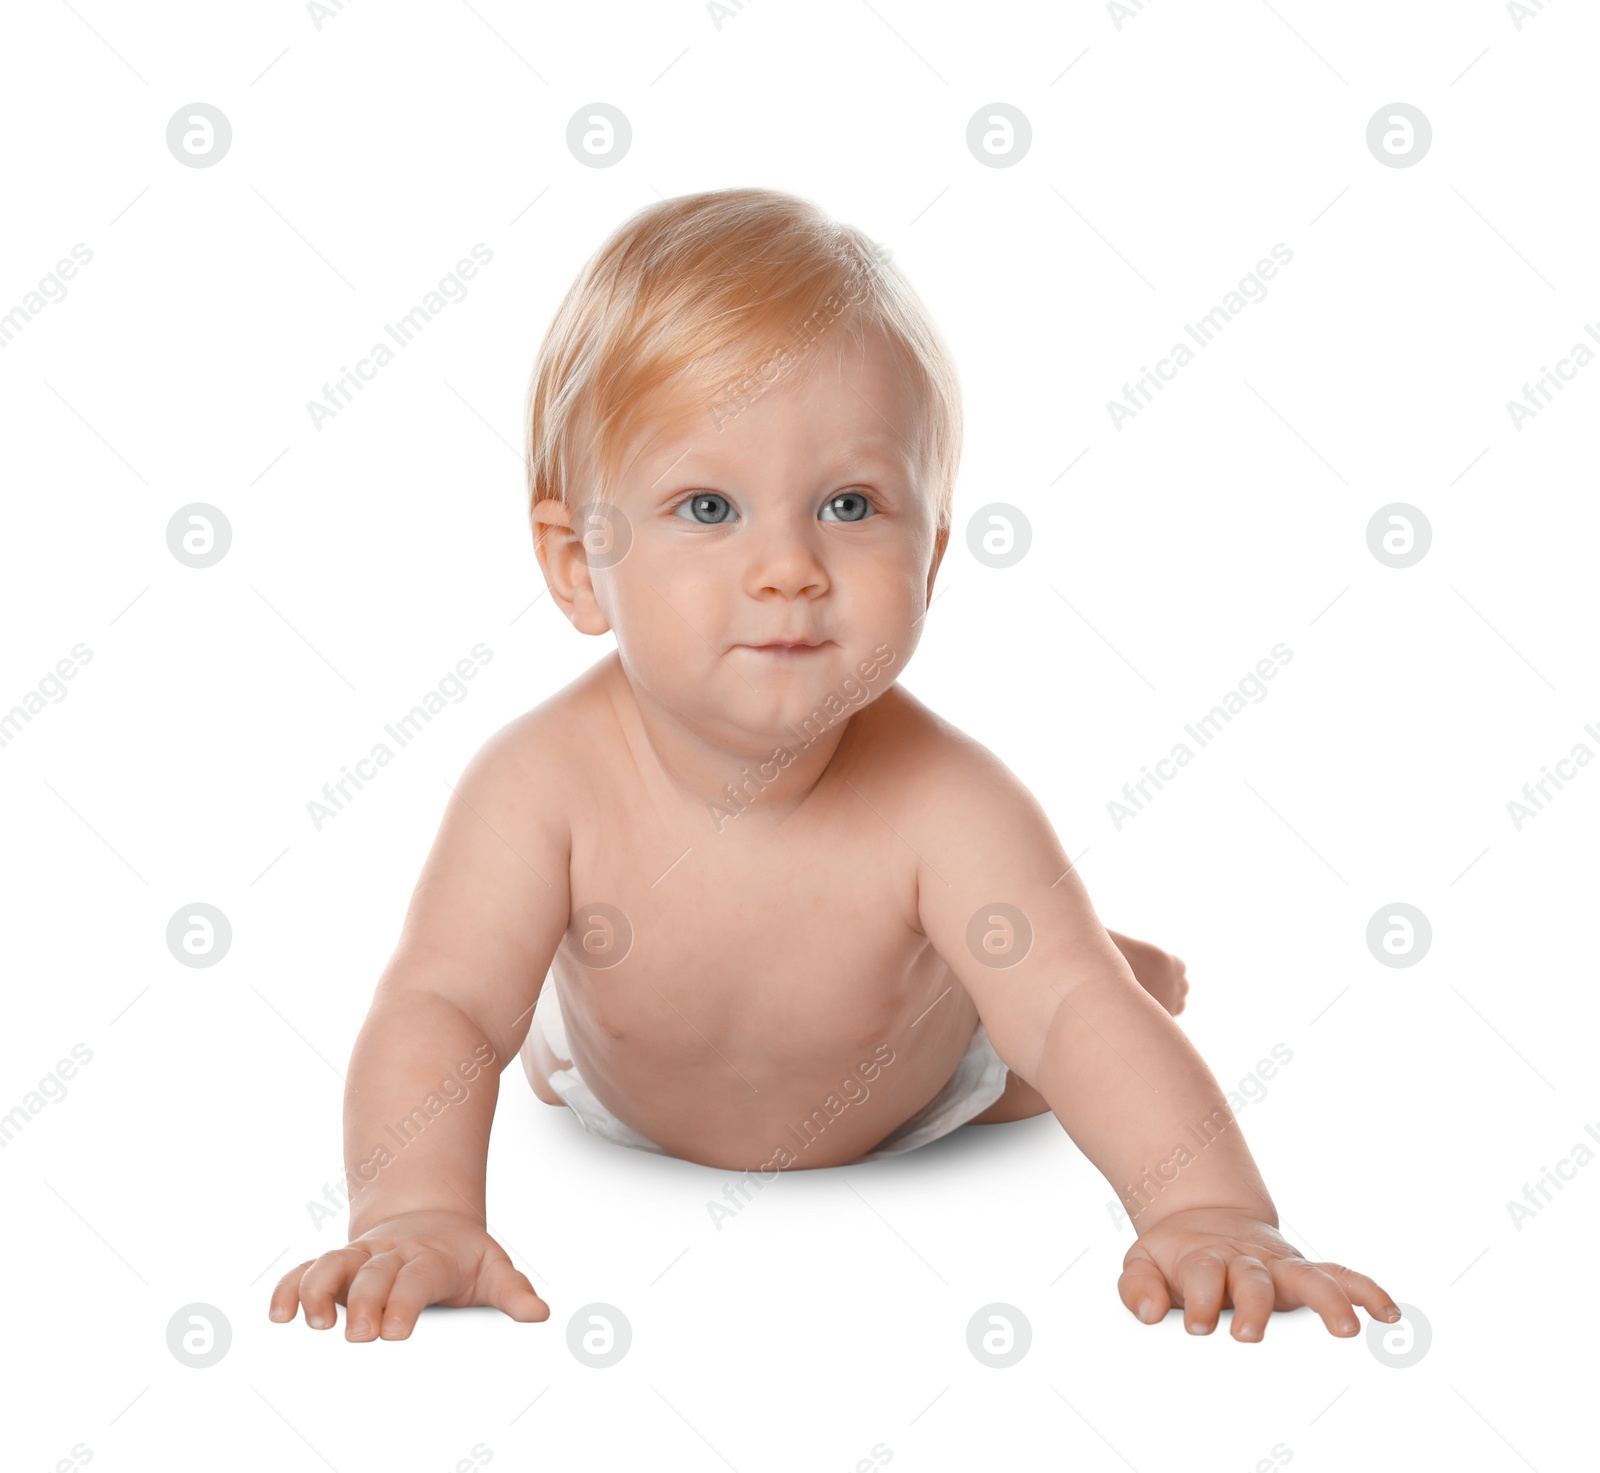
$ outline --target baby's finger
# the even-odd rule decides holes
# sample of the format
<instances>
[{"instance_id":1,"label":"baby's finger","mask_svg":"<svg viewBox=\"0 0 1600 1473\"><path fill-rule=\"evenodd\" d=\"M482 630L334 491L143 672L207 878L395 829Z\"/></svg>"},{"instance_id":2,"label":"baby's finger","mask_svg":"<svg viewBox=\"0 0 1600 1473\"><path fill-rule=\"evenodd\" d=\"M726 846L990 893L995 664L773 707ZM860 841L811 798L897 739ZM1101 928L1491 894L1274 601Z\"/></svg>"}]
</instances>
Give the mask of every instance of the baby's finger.
<instances>
[{"instance_id":1,"label":"baby's finger","mask_svg":"<svg viewBox=\"0 0 1600 1473\"><path fill-rule=\"evenodd\" d=\"M1274 1280L1290 1302L1304 1304L1319 1313L1330 1333L1345 1337L1359 1333L1359 1325L1354 1310L1346 1293L1336 1280L1322 1269L1302 1259L1280 1259L1273 1264Z\"/></svg>"},{"instance_id":2,"label":"baby's finger","mask_svg":"<svg viewBox=\"0 0 1600 1473\"><path fill-rule=\"evenodd\" d=\"M1233 1306L1231 1334L1237 1341L1260 1341L1276 1301L1276 1289L1271 1275L1261 1259L1245 1255L1239 1255L1230 1260L1227 1269L1228 1294Z\"/></svg>"},{"instance_id":3,"label":"baby's finger","mask_svg":"<svg viewBox=\"0 0 1600 1473\"><path fill-rule=\"evenodd\" d=\"M451 1261L439 1253L427 1252L407 1261L399 1271L389 1291L381 1322L381 1334L384 1339L403 1339L409 1336L422 1309L452 1295L459 1286L457 1269Z\"/></svg>"},{"instance_id":4,"label":"baby's finger","mask_svg":"<svg viewBox=\"0 0 1600 1473\"><path fill-rule=\"evenodd\" d=\"M1320 1264L1322 1268L1338 1282L1351 1300L1365 1308L1374 1320L1386 1323L1397 1323L1402 1317L1402 1312L1394 1300L1368 1276L1336 1264Z\"/></svg>"},{"instance_id":5,"label":"baby's finger","mask_svg":"<svg viewBox=\"0 0 1600 1473\"><path fill-rule=\"evenodd\" d=\"M1186 1255L1177 1266L1178 1287L1183 1300L1185 1329L1194 1334L1206 1334L1213 1329L1220 1314L1226 1279L1225 1261L1221 1255L1213 1250L1205 1250Z\"/></svg>"},{"instance_id":6,"label":"baby's finger","mask_svg":"<svg viewBox=\"0 0 1600 1473\"><path fill-rule=\"evenodd\" d=\"M335 1304L343 1299L346 1287L369 1256L368 1250L352 1246L327 1252L315 1261L302 1279L299 1290L307 1321L311 1327L320 1329L333 1327L337 1319Z\"/></svg>"},{"instance_id":7,"label":"baby's finger","mask_svg":"<svg viewBox=\"0 0 1600 1473\"><path fill-rule=\"evenodd\" d=\"M1126 1264L1118 1282L1118 1293L1127 1308L1146 1324L1158 1323L1168 1313L1172 1302L1164 1276L1152 1261L1142 1256Z\"/></svg>"},{"instance_id":8,"label":"baby's finger","mask_svg":"<svg viewBox=\"0 0 1600 1473\"><path fill-rule=\"evenodd\" d=\"M308 1260L285 1273L276 1284L270 1300L270 1316L272 1320L281 1322L293 1319L300 1302L300 1286L303 1276L315 1260Z\"/></svg>"},{"instance_id":9,"label":"baby's finger","mask_svg":"<svg viewBox=\"0 0 1600 1473\"><path fill-rule=\"evenodd\" d=\"M362 1341L376 1338L380 1321L393 1283L405 1261L399 1252L391 1250L373 1255L357 1271L349 1287L347 1296L346 1339L352 1341Z\"/></svg>"},{"instance_id":10,"label":"baby's finger","mask_svg":"<svg viewBox=\"0 0 1600 1473\"><path fill-rule=\"evenodd\" d=\"M540 1322L549 1318L550 1308L539 1296L527 1278L506 1258L490 1266L485 1273L482 1288L486 1302L518 1322Z\"/></svg>"}]
</instances>

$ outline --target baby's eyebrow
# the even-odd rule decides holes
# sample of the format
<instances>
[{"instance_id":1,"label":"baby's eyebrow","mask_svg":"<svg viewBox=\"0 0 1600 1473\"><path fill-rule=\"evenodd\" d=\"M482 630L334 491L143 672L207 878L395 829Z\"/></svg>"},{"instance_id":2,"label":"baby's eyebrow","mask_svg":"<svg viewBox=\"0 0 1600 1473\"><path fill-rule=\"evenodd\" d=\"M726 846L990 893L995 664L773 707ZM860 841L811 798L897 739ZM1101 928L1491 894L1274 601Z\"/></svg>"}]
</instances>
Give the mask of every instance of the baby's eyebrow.
<instances>
[{"instance_id":1,"label":"baby's eyebrow","mask_svg":"<svg viewBox=\"0 0 1600 1473\"><path fill-rule=\"evenodd\" d=\"M903 468L904 458L900 453L887 447L871 446L844 451L833 464L837 469L844 470L866 465L870 465L897 470Z\"/></svg>"},{"instance_id":2,"label":"baby's eyebrow","mask_svg":"<svg viewBox=\"0 0 1600 1473\"><path fill-rule=\"evenodd\" d=\"M907 468L907 457L891 447L880 445L846 447L825 463L820 477L825 480L839 479L869 468L901 473ZM694 454L697 447L692 446L679 453L651 484L652 489L664 489L670 480L688 478L718 479L734 473L737 468L732 462L722 458L715 447L709 447L703 455Z\"/></svg>"}]
</instances>

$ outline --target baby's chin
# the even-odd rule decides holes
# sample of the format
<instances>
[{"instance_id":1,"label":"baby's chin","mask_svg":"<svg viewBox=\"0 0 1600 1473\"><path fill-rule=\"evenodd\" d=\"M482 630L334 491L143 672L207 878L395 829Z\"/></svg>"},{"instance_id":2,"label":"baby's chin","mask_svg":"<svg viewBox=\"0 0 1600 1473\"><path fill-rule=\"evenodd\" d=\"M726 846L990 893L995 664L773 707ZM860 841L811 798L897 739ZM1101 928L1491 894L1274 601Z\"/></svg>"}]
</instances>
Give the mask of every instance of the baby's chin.
<instances>
[{"instance_id":1,"label":"baby's chin","mask_svg":"<svg viewBox=\"0 0 1600 1473\"><path fill-rule=\"evenodd\" d=\"M851 716L869 703L870 697L850 702L836 696L831 701L829 687L812 690L797 686L781 692L764 685L758 693L743 691L722 708L726 725L769 751L778 746L796 747L824 738L831 730L836 736Z\"/></svg>"},{"instance_id":2,"label":"baby's chin","mask_svg":"<svg viewBox=\"0 0 1600 1473\"><path fill-rule=\"evenodd\" d=\"M737 648L730 650L717 670L699 690L679 692L687 707L679 712L692 725L721 732L729 742L764 756L783 746L795 753L824 738L839 736L850 718L871 704L891 682L891 672L886 670L873 680L862 679L846 652L831 646L805 654L773 655Z\"/></svg>"},{"instance_id":3,"label":"baby's chin","mask_svg":"<svg viewBox=\"0 0 1600 1473\"><path fill-rule=\"evenodd\" d=\"M695 647L651 642L624 653L623 668L639 696L703 738L740 757L767 757L783 746L798 754L818 742L839 740L848 721L874 703L898 678L916 641L908 630L902 639L830 639L815 647L785 650L708 642Z\"/></svg>"}]
</instances>

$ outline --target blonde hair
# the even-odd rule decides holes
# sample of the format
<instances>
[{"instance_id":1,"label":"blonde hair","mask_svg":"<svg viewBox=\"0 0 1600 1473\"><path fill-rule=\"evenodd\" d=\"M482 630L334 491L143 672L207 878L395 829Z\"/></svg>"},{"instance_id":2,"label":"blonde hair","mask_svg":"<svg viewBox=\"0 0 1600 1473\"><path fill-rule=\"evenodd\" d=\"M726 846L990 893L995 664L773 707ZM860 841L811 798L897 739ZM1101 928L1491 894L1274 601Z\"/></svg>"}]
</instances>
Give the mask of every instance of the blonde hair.
<instances>
[{"instance_id":1,"label":"blonde hair","mask_svg":"<svg viewBox=\"0 0 1600 1473\"><path fill-rule=\"evenodd\" d=\"M962 439L961 390L952 357L926 308L888 253L858 229L835 222L815 204L790 194L762 188L734 188L682 196L643 208L622 224L585 264L558 309L539 350L526 404L529 507L546 498L585 504L604 499L629 435L644 424L677 425L705 412L717 426L811 360L815 346L845 337L857 347L873 332L887 338L920 405L917 458L931 485L940 529L948 528ZM598 471L598 490L583 480Z\"/></svg>"}]
</instances>

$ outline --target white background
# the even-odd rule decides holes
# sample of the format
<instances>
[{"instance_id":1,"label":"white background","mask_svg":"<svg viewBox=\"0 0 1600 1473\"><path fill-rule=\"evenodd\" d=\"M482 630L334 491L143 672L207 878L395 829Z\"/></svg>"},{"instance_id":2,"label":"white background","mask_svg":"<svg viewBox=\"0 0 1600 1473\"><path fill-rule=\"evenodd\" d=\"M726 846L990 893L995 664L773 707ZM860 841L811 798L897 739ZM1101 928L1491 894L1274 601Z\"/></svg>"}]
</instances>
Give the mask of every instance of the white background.
<instances>
[{"instance_id":1,"label":"white background","mask_svg":"<svg viewBox=\"0 0 1600 1473\"><path fill-rule=\"evenodd\" d=\"M352 4L317 28L302 6L39 2L5 12L3 313L81 241L94 260L0 351L5 483L0 710L21 701L79 641L93 659L0 753L8 1026L0 1031L0 1113L22 1102L75 1043L94 1059L0 1151L8 1251L5 1466L130 1468L447 1469L475 1459L537 1466L848 1470L884 1443L896 1467L1247 1470L1290 1449L1294 1466L1576 1467L1594 1365L1587 1324L1600 1162L1518 1229L1505 1205L1600 1124L1594 1081L1594 765L1517 831L1505 805L1600 722L1593 642L1598 363L1518 431L1504 406L1599 323L1593 9L1555 2L1519 29L1500 3L1151 3L1119 28L1100 4L959 7L756 0L717 27L701 5ZM1304 1312L1274 1316L1260 1346L1138 1325L1113 1292L1130 1233L1107 1213L1108 1187L1051 1118L965 1131L904 1158L784 1177L718 1232L705 1209L726 1174L600 1143L506 1075L490 1154L490 1223L553 1307L546 1324L432 1309L409 1342L362 1344L266 1320L271 1282L341 1233L306 1210L340 1169L341 1072L453 782L480 743L611 648L571 631L542 591L525 517L519 415L539 338L581 263L626 216L655 199L742 183L794 190L892 248L956 352L969 416L953 543L907 688L998 753L1043 801L1106 923L1183 955L1194 987L1182 1024L1230 1089L1280 1042L1294 1059L1239 1117L1294 1243L1368 1272L1432 1328L1428 1354L1401 1370ZM448 711L319 833L305 806L481 640L494 658ZM317 430L304 406L480 241L494 261L348 408ZM1105 406L1280 241L1295 260L1138 418L1115 429ZM1280 641L1294 659L1212 746L1119 831L1106 804ZM963 543L971 514L997 500L1024 510L1035 541L1015 568L981 567ZM973 1311L1000 1300L1026 1313L1033 1348L1009 1370L980 1366L964 1339ZM566 1321L592 1301L624 1311L634 1345L616 1367L590 1370L567 1352ZM164 144L169 117L198 100L227 114L234 141L213 168L182 168ZM1432 149L1414 168L1384 168L1366 148L1368 118L1398 100L1432 120ZM191 501L221 507L234 531L226 559L194 571L168 553L166 523ZM566 148L568 118L600 100L629 116L633 147L613 168L584 167ZM164 944L169 917L198 901L227 914L234 941L214 968L182 967ZM968 119L999 100L1029 117L1033 145L1012 168L983 167L965 146ZM1367 521L1391 501L1422 509L1434 540L1422 562L1397 571L1368 552ZM1370 916L1396 901L1422 909L1434 941L1416 966L1382 967L1364 941ZM168 1354L168 1319L195 1301L226 1314L232 1349L207 1370Z\"/></svg>"}]
</instances>

